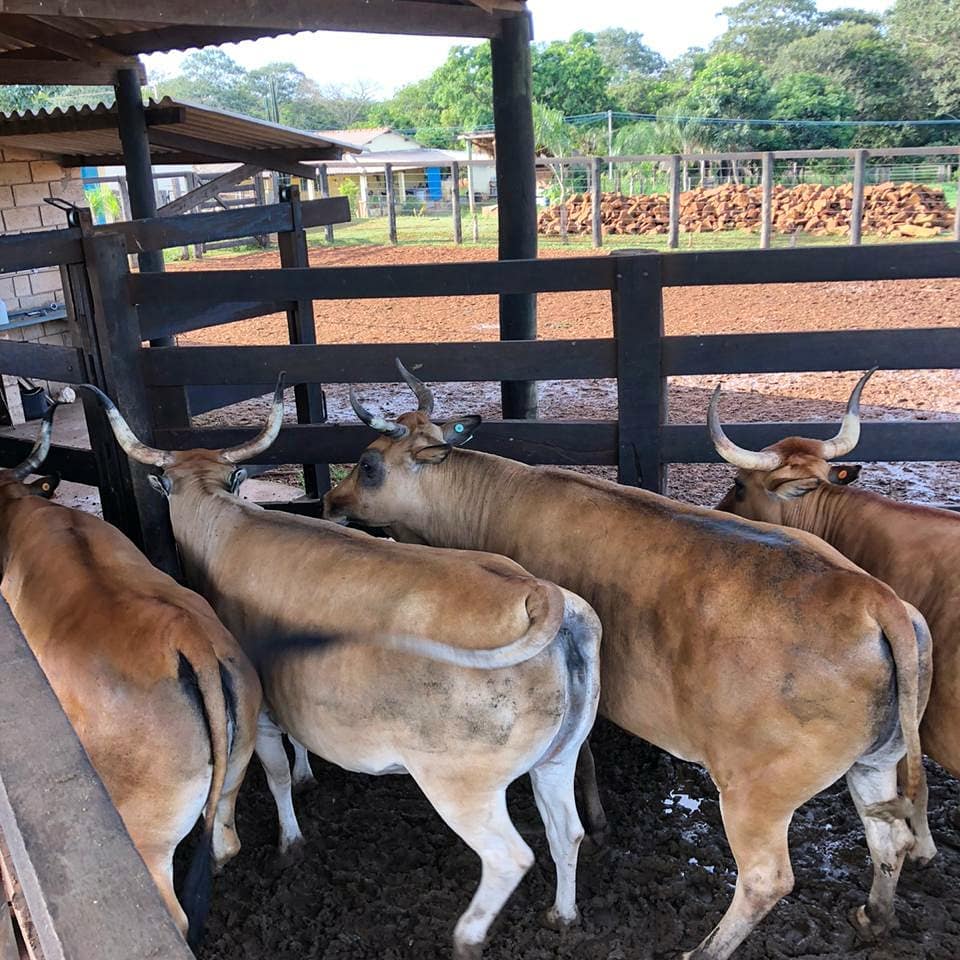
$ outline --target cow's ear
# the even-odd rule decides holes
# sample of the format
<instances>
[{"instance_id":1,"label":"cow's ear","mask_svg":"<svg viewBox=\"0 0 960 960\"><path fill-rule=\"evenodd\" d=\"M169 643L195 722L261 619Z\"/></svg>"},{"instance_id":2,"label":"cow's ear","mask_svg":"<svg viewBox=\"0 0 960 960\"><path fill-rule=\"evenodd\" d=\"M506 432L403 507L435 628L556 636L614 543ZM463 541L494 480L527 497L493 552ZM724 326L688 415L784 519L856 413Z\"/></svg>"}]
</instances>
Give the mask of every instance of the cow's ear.
<instances>
[{"instance_id":1,"label":"cow's ear","mask_svg":"<svg viewBox=\"0 0 960 960\"><path fill-rule=\"evenodd\" d=\"M446 422L441 426L444 442L449 445L454 446L462 445L469 441L482 421L481 416L471 415Z\"/></svg>"},{"instance_id":2,"label":"cow's ear","mask_svg":"<svg viewBox=\"0 0 960 960\"><path fill-rule=\"evenodd\" d=\"M26 485L31 493L48 499L52 498L60 482L61 478L59 474L51 474L39 478Z\"/></svg>"},{"instance_id":3,"label":"cow's ear","mask_svg":"<svg viewBox=\"0 0 960 960\"><path fill-rule=\"evenodd\" d=\"M796 499L803 496L817 488L821 482L817 477L807 477L798 479L788 479L780 483L771 490L772 494L779 499L786 500Z\"/></svg>"},{"instance_id":4,"label":"cow's ear","mask_svg":"<svg viewBox=\"0 0 960 960\"><path fill-rule=\"evenodd\" d=\"M843 485L851 484L857 480L863 467L859 464L837 464L831 465L828 476L830 482L834 484Z\"/></svg>"},{"instance_id":5,"label":"cow's ear","mask_svg":"<svg viewBox=\"0 0 960 960\"><path fill-rule=\"evenodd\" d=\"M414 451L413 456L415 462L427 464L438 464L443 462L449 456L453 449L450 444L445 443L426 446Z\"/></svg>"},{"instance_id":6,"label":"cow's ear","mask_svg":"<svg viewBox=\"0 0 960 960\"><path fill-rule=\"evenodd\" d=\"M167 476L151 474L148 477L148 482L153 489L165 497L169 497L171 489L171 482Z\"/></svg>"}]
</instances>

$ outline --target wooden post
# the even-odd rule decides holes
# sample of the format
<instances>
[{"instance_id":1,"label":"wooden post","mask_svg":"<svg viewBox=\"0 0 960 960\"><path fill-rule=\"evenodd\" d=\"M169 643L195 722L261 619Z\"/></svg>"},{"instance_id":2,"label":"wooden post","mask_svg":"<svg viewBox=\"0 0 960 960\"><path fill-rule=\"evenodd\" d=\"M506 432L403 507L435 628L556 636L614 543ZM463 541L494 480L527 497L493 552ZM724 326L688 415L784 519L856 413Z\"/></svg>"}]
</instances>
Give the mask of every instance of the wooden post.
<instances>
[{"instance_id":1,"label":"wooden post","mask_svg":"<svg viewBox=\"0 0 960 960\"><path fill-rule=\"evenodd\" d=\"M955 198L954 240L960 243L960 164L958 164L957 185L957 193Z\"/></svg>"},{"instance_id":2,"label":"wooden post","mask_svg":"<svg viewBox=\"0 0 960 960\"><path fill-rule=\"evenodd\" d=\"M613 317L618 359L618 478L620 483L636 485L657 493L664 492L667 478L660 452L660 431L667 417L666 381L661 368L661 341L663 333L661 254L644 252L618 256L616 285L612 293Z\"/></svg>"},{"instance_id":3,"label":"wooden post","mask_svg":"<svg viewBox=\"0 0 960 960\"><path fill-rule=\"evenodd\" d=\"M369 216L368 195L368 181L366 173L361 173L359 179L358 212L359 216L365 218Z\"/></svg>"},{"instance_id":4,"label":"wooden post","mask_svg":"<svg viewBox=\"0 0 960 960\"><path fill-rule=\"evenodd\" d=\"M866 162L868 151L864 149L854 151L854 171L852 207L850 217L850 244L856 246L861 245L863 215L864 211L864 190Z\"/></svg>"},{"instance_id":5,"label":"wooden post","mask_svg":"<svg viewBox=\"0 0 960 960\"><path fill-rule=\"evenodd\" d=\"M158 418L152 415L140 368L141 339L138 316L127 295L129 272L124 238L106 233L95 237L88 231L82 241L88 271L93 309L92 326L88 337L95 354L93 364L99 375L99 385L114 401L137 436L148 444L152 444L154 424ZM106 496L115 496L124 519L123 529L157 567L174 576L179 576L179 563L165 499L148 485L148 468L130 460L117 448L111 429L87 413L92 448L110 446L125 461L119 472L119 489L107 489ZM90 398L84 397L85 410L89 411Z\"/></svg>"},{"instance_id":6,"label":"wooden post","mask_svg":"<svg viewBox=\"0 0 960 960\"><path fill-rule=\"evenodd\" d=\"M178 198L183 195L183 190L180 183L181 178L179 176L172 178L174 198ZM181 253L182 259L186 261L190 259L190 246L186 244L181 247Z\"/></svg>"},{"instance_id":7,"label":"wooden post","mask_svg":"<svg viewBox=\"0 0 960 960\"><path fill-rule=\"evenodd\" d=\"M453 220L454 241L457 245L461 245L463 241L460 200L460 167L458 161L451 161L451 173L452 187L451 191Z\"/></svg>"},{"instance_id":8,"label":"wooden post","mask_svg":"<svg viewBox=\"0 0 960 960\"><path fill-rule=\"evenodd\" d=\"M769 249L771 244L772 222L773 176L773 153L764 151L762 158L762 198L760 243L761 249Z\"/></svg>"},{"instance_id":9,"label":"wooden post","mask_svg":"<svg viewBox=\"0 0 960 960\"><path fill-rule=\"evenodd\" d=\"M498 195L499 260L534 259L537 255L536 170L532 107L532 82L530 44L532 30L529 14L502 19L501 36L491 42L494 120L497 140L496 163ZM535 340L537 335L536 294L506 294L500 296L500 335L502 340ZM509 419L535 418L537 414L537 387L534 381L507 381L501 387L503 417Z\"/></svg>"},{"instance_id":10,"label":"wooden post","mask_svg":"<svg viewBox=\"0 0 960 960\"><path fill-rule=\"evenodd\" d=\"M199 187L199 180L196 174L191 172L188 179L188 190L193 190ZM199 260L203 258L204 252L204 245L201 243L194 243L194 257ZM254 188L256 188L261 179L261 174L258 170L253 176Z\"/></svg>"},{"instance_id":11,"label":"wooden post","mask_svg":"<svg viewBox=\"0 0 960 960\"><path fill-rule=\"evenodd\" d=\"M325 199L330 197L329 187L328 173L326 164L320 164L318 168L318 178L320 197ZM335 238L333 225L328 223L325 227L325 238L328 243L333 243Z\"/></svg>"},{"instance_id":12,"label":"wooden post","mask_svg":"<svg viewBox=\"0 0 960 960\"><path fill-rule=\"evenodd\" d=\"M474 243L479 243L479 227L476 210L475 197L475 179L474 166L472 162L473 156L473 141L467 138L466 146L468 161L467 173L468 199L469 212L472 224L472 239Z\"/></svg>"},{"instance_id":13,"label":"wooden post","mask_svg":"<svg viewBox=\"0 0 960 960\"><path fill-rule=\"evenodd\" d=\"M679 241L680 186L681 182L681 173L680 169L681 159L680 155L673 155L670 160L669 224L668 235L668 248L677 249Z\"/></svg>"},{"instance_id":14,"label":"wooden post","mask_svg":"<svg viewBox=\"0 0 960 960\"><path fill-rule=\"evenodd\" d=\"M591 163L592 224L592 240L594 248L600 248L602 244L602 202L601 179L601 165L602 161L600 157L593 157Z\"/></svg>"},{"instance_id":15,"label":"wooden post","mask_svg":"<svg viewBox=\"0 0 960 960\"><path fill-rule=\"evenodd\" d=\"M309 266L309 255L305 231L302 225L302 212L299 186L293 185L283 188L282 199L290 204L293 230L278 234L278 243L282 268L304 268ZM312 300L296 300L287 309L289 343L294 344L317 344ZM298 424L323 423L326 419L324 398L321 384L299 384L294 387ZM304 487L306 498L317 499L330 489L330 474L327 464L303 464Z\"/></svg>"},{"instance_id":16,"label":"wooden post","mask_svg":"<svg viewBox=\"0 0 960 960\"><path fill-rule=\"evenodd\" d=\"M394 187L393 176L393 169L391 164L384 164L384 171L386 191L386 199L388 223L388 230L390 243L396 245L398 242L396 216Z\"/></svg>"}]
</instances>

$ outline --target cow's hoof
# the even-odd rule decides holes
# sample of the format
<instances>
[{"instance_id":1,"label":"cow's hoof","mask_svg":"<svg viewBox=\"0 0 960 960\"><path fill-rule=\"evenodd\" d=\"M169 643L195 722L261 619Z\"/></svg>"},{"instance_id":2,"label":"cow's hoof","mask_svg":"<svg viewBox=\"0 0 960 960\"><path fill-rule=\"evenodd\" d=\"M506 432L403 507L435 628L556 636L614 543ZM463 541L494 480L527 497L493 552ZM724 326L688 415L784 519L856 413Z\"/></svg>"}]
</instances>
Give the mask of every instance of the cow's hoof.
<instances>
[{"instance_id":1,"label":"cow's hoof","mask_svg":"<svg viewBox=\"0 0 960 960\"><path fill-rule=\"evenodd\" d=\"M303 858L305 847L305 839L301 836L283 845L280 846L275 857L275 862L280 866L288 866L298 862Z\"/></svg>"},{"instance_id":2,"label":"cow's hoof","mask_svg":"<svg viewBox=\"0 0 960 960\"><path fill-rule=\"evenodd\" d=\"M865 906L861 906L849 911L849 919L859 939L865 943L875 943L884 938L899 925L894 916L884 919L871 919Z\"/></svg>"},{"instance_id":3,"label":"cow's hoof","mask_svg":"<svg viewBox=\"0 0 960 960\"><path fill-rule=\"evenodd\" d=\"M580 855L590 858L599 855L604 849L608 843L610 831L608 826L604 825L601 829L585 834L579 849Z\"/></svg>"},{"instance_id":4,"label":"cow's hoof","mask_svg":"<svg viewBox=\"0 0 960 960\"><path fill-rule=\"evenodd\" d=\"M317 786L317 781L314 776L310 775L292 779L292 794L299 795L308 792Z\"/></svg>"},{"instance_id":5,"label":"cow's hoof","mask_svg":"<svg viewBox=\"0 0 960 960\"><path fill-rule=\"evenodd\" d=\"M580 918L579 911L571 918L566 918L561 916L553 906L544 912L541 916L541 924L546 928L557 932L562 933L580 924Z\"/></svg>"},{"instance_id":6,"label":"cow's hoof","mask_svg":"<svg viewBox=\"0 0 960 960\"><path fill-rule=\"evenodd\" d=\"M476 944L454 943L453 960L482 960L483 948L483 944Z\"/></svg>"},{"instance_id":7,"label":"cow's hoof","mask_svg":"<svg viewBox=\"0 0 960 960\"><path fill-rule=\"evenodd\" d=\"M918 841L907 853L907 858L909 862L915 866L921 868L927 867L937 855L937 850L932 840L927 843L923 844Z\"/></svg>"}]
</instances>

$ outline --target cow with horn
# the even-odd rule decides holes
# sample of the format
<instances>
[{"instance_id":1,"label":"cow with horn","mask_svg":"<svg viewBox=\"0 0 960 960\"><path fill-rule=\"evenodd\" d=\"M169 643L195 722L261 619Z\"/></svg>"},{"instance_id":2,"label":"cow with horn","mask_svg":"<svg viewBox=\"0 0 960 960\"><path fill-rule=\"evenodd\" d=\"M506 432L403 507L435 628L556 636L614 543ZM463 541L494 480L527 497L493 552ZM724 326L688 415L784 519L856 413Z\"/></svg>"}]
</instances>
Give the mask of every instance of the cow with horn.
<instances>
[{"instance_id":1,"label":"cow with horn","mask_svg":"<svg viewBox=\"0 0 960 960\"><path fill-rule=\"evenodd\" d=\"M739 869L733 901L719 924L687 958L725 960L794 883L786 834L795 809L844 774L862 819L876 870L868 901L851 918L863 938L878 938L894 924L894 893L903 861L915 841L906 819L925 784L917 725L929 691L929 635L922 617L883 585L811 535L741 520L611 482L551 467L536 468L461 447L481 422L475 415L433 424L431 391L398 362L400 372L417 396L418 408L391 421L372 415L354 397L354 409L380 436L362 453L355 469L325 497L325 516L387 527L398 540L503 553L537 574L580 594L596 609L604 628L600 712L621 727L678 756L705 766L720 790L724 827ZM898 797L897 762L906 755L905 795Z\"/></svg>"},{"instance_id":2,"label":"cow with horn","mask_svg":"<svg viewBox=\"0 0 960 960\"><path fill-rule=\"evenodd\" d=\"M852 390L839 433L829 441L797 437L786 438L758 452L739 447L724 434L719 415L719 385L711 398L708 417L711 439L722 458L738 468L734 483L718 508L746 518L798 528L821 537L862 568L891 586L898 595L918 608L929 623L934 645L935 668L929 703L921 727L921 739L926 752L955 776L960 776L960 725L957 714L960 707L960 515L952 511L898 502L878 494L848 486L860 476L860 465L830 463L853 452L860 438L859 408L861 392L875 369L864 374Z\"/></svg>"},{"instance_id":3,"label":"cow with horn","mask_svg":"<svg viewBox=\"0 0 960 960\"><path fill-rule=\"evenodd\" d=\"M238 465L263 453L275 440L283 419L282 375L266 427L249 442L233 449L170 451L149 448L136 438L110 400L97 390L119 443L131 458L163 469L153 484L165 493L188 581L207 597L258 667L266 701L256 748L278 807L282 851L302 839L291 800L291 777L280 734L285 732L304 748L348 770L371 774L410 773L444 821L482 858L482 878L471 903L455 927L455 957L479 958L489 927L533 861L532 852L510 821L504 796L509 783L529 772L557 871L556 900L546 919L557 928L576 922L576 863L583 832L573 797L577 755L593 724L598 699L600 626L592 609L576 595L532 576L507 558L482 553L437 550L385 541L320 520L265 510L234 495L246 472Z\"/></svg>"},{"instance_id":4,"label":"cow with horn","mask_svg":"<svg viewBox=\"0 0 960 960\"><path fill-rule=\"evenodd\" d=\"M251 665L206 601L154 567L121 532L99 518L46 500L24 481L40 467L50 447L54 406L44 415L38 441L24 463L0 472L0 588L175 921L193 946L198 942L209 901L211 858L218 867L238 852L240 845L234 827L234 803L253 749L261 697L260 684ZM173 852L202 815L203 831L184 883L182 907L173 888Z\"/></svg>"}]
</instances>

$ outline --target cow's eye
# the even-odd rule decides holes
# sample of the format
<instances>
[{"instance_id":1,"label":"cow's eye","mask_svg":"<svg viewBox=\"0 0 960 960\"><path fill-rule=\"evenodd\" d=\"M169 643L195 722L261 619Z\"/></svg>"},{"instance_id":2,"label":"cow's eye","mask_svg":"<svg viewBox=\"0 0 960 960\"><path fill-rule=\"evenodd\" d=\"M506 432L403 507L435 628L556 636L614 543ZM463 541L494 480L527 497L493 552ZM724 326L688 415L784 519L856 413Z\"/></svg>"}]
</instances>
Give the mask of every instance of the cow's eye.
<instances>
[{"instance_id":1,"label":"cow's eye","mask_svg":"<svg viewBox=\"0 0 960 960\"><path fill-rule=\"evenodd\" d=\"M738 501L744 499L746 488L744 482L737 477L734 482L735 490L735 496Z\"/></svg>"},{"instance_id":2,"label":"cow's eye","mask_svg":"<svg viewBox=\"0 0 960 960\"><path fill-rule=\"evenodd\" d=\"M360 466L363 473L368 476L372 475L373 471L373 465L368 461L361 461Z\"/></svg>"}]
</instances>

